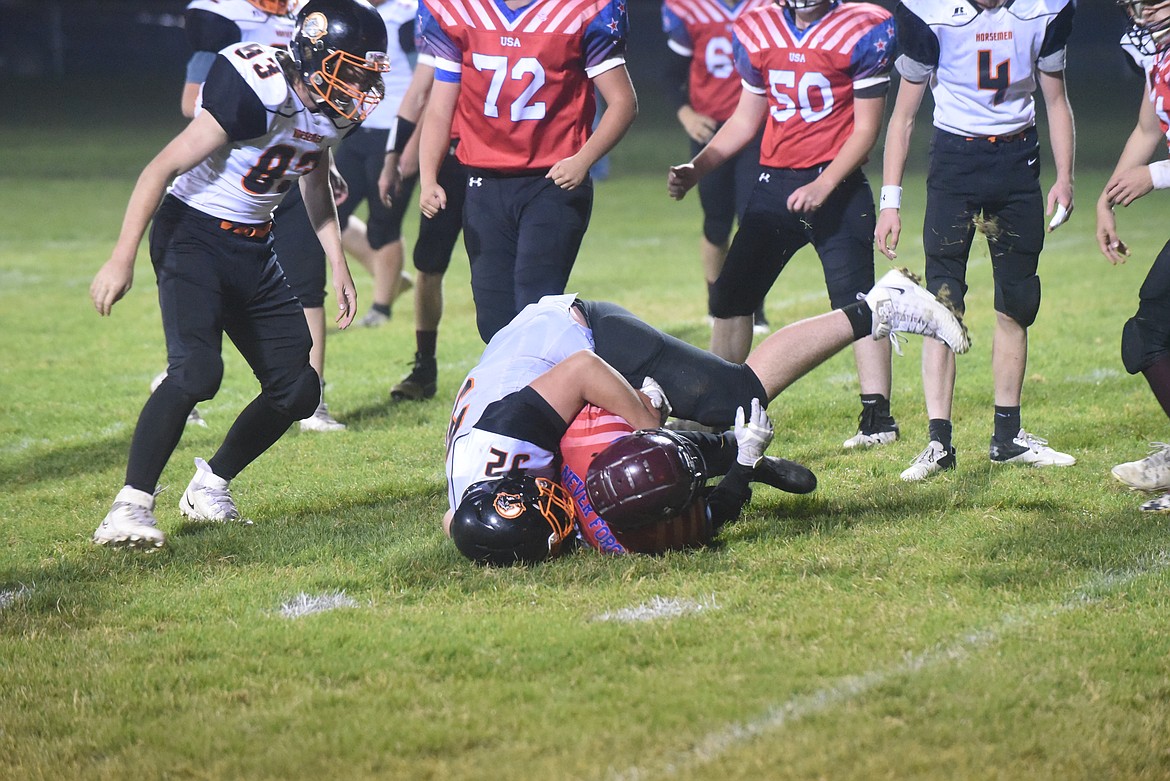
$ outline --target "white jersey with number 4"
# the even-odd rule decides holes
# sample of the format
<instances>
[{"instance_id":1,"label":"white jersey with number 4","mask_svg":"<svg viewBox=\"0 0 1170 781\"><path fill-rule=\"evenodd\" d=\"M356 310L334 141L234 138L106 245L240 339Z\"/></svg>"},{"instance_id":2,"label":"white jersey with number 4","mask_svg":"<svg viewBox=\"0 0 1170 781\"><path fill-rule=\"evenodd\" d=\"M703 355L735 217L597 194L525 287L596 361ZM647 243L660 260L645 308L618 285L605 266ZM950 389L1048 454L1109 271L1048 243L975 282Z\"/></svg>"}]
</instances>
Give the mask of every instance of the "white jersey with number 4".
<instances>
[{"instance_id":1,"label":"white jersey with number 4","mask_svg":"<svg viewBox=\"0 0 1170 781\"><path fill-rule=\"evenodd\" d=\"M203 109L210 111L229 136L229 141L191 170L179 176L172 185L171 194L200 211L225 220L254 224L267 222L287 191L321 162L328 148L336 145L350 128L343 123L340 129L323 113L310 111L291 88L278 61L276 49L251 42L231 45L219 53L203 88Z\"/></svg>"},{"instance_id":2,"label":"white jersey with number 4","mask_svg":"<svg viewBox=\"0 0 1170 781\"><path fill-rule=\"evenodd\" d=\"M1037 88L1038 71L1053 73L1064 71L1067 42L1075 9L1075 0L1008 0L997 8L984 8L971 0L902 0L895 11L901 55L896 64L902 77L917 84L929 80L934 100L934 126L957 135L990 136L1018 133L1035 124L1034 94Z\"/></svg>"}]
</instances>

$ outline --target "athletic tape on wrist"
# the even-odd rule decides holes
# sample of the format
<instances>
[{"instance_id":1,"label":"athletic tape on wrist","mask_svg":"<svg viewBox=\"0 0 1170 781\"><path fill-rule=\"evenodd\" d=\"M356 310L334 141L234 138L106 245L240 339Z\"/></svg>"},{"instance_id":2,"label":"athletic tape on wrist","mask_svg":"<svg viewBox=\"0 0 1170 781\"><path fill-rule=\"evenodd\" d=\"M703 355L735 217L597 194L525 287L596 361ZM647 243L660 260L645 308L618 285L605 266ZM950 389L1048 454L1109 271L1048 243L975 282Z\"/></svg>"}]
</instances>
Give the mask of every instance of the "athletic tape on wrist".
<instances>
[{"instance_id":1,"label":"athletic tape on wrist","mask_svg":"<svg viewBox=\"0 0 1170 781\"><path fill-rule=\"evenodd\" d=\"M1170 188L1170 160L1164 160L1149 164L1148 168L1151 176L1153 187L1156 189L1166 189Z\"/></svg>"},{"instance_id":2,"label":"athletic tape on wrist","mask_svg":"<svg viewBox=\"0 0 1170 781\"><path fill-rule=\"evenodd\" d=\"M883 185L880 190L879 205L879 209L893 208L900 209L902 198L902 187L893 185Z\"/></svg>"}]
</instances>

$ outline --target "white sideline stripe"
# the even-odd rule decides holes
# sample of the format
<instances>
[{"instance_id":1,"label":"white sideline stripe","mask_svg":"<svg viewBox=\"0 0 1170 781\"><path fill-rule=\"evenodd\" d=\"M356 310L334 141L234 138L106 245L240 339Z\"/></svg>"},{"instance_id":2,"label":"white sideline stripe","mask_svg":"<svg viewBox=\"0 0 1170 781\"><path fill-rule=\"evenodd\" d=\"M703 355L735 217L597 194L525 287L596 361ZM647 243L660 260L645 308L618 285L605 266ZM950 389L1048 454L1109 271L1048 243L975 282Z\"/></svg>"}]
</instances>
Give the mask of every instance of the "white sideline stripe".
<instances>
[{"instance_id":1,"label":"white sideline stripe","mask_svg":"<svg viewBox=\"0 0 1170 781\"><path fill-rule=\"evenodd\" d=\"M18 588L0 590L0 611L13 606L17 602L26 598L31 594L31 589L23 584L19 584Z\"/></svg>"},{"instance_id":2,"label":"white sideline stripe","mask_svg":"<svg viewBox=\"0 0 1170 781\"><path fill-rule=\"evenodd\" d=\"M281 615L286 618L293 619L316 613L342 608L349 608L358 607L358 603L341 591L337 591L319 595L312 595L302 592L281 606Z\"/></svg>"},{"instance_id":3,"label":"white sideline stripe","mask_svg":"<svg viewBox=\"0 0 1170 781\"><path fill-rule=\"evenodd\" d=\"M1059 603L1027 606L1019 611L1005 614L992 626L957 637L952 641L907 657L898 665L842 678L836 683L770 708L753 720L733 724L702 737L695 746L673 760L650 766L635 766L609 774L612 781L641 781L651 778L675 775L713 761L748 741L861 696L892 679L914 674L944 663L961 660L975 651L998 642L1004 634L1100 601L1111 592L1143 576L1158 572L1170 566L1170 553L1159 551L1140 560L1127 570L1106 570L1085 582Z\"/></svg>"},{"instance_id":4,"label":"white sideline stripe","mask_svg":"<svg viewBox=\"0 0 1170 781\"><path fill-rule=\"evenodd\" d=\"M120 422L107 426L99 431L81 435L73 435L51 438L37 438L25 437L0 447L0 454L9 455L15 455L35 448L42 447L93 443L101 439L106 439L127 429L131 424Z\"/></svg>"},{"instance_id":5,"label":"white sideline stripe","mask_svg":"<svg viewBox=\"0 0 1170 781\"><path fill-rule=\"evenodd\" d=\"M718 609L714 594L700 603L692 600L667 598L656 596L649 602L637 606L599 614L593 620L600 621L639 622L674 618L691 613L696 613L706 610Z\"/></svg>"}]
</instances>

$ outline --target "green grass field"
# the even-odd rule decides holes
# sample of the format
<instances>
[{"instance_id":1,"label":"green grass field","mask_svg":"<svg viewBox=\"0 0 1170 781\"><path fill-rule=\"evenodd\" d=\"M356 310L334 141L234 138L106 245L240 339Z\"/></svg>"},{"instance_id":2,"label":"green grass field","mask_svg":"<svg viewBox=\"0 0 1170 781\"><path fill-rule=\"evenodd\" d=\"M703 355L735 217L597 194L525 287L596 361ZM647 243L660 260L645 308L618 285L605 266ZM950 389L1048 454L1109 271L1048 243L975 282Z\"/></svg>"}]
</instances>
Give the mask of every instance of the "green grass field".
<instances>
[{"instance_id":1,"label":"green grass field","mask_svg":"<svg viewBox=\"0 0 1170 781\"><path fill-rule=\"evenodd\" d=\"M820 475L820 489L804 498L763 488L718 548L657 558L606 558L585 550L535 569L489 570L468 565L442 535L442 439L452 393L479 351L463 254L447 278L447 312L440 337L440 397L423 404L388 404L388 387L405 373L414 346L410 303L400 303L389 326L328 336L329 401L350 430L333 436L291 432L232 485L251 527L184 526L176 505L197 457L209 457L257 387L244 362L230 347L222 390L202 408L210 428L188 430L164 475L158 513L170 545L151 555L97 548L88 540L123 480L128 443L151 377L163 368L164 348L146 252L140 253L135 288L104 321L90 307L87 285L112 246L135 175L177 128L170 105L144 109L134 125L112 111L79 128L50 120L34 133L0 119L0 334L0 779L343 779L1170 779L1170 531L1165 517L1138 513L1140 498L1111 481L1110 466L1145 455L1148 440L1166 439L1167 422L1141 380L1123 373L1117 344L1147 267L1167 236L1164 196L1153 195L1122 214L1122 233L1135 253L1129 265L1111 268L1094 249L1092 206L1106 171L1081 169L1074 220L1050 238L1042 263L1045 302L1031 342L1024 425L1080 459L1068 470L993 469L985 457L992 413L990 266L984 244L973 253L969 321L975 347L960 359L955 421L959 469L923 486L902 484L897 475L926 442L917 339L895 363L894 407L904 439L879 451L846 454L839 445L856 427L857 383L848 351L803 379L770 407L779 433L769 452L804 461ZM665 197L665 165L685 155L681 135L663 122L642 121L615 155L616 177L599 185L593 222L570 286L585 296L617 300L666 330L701 345L708 337L697 252L698 200L674 204ZM820 313L827 305L818 263L808 251L796 258L767 301L773 325ZM903 261L920 271L921 175L907 186ZM291 620L281 613L299 594L336 596L348 606ZM1129 129L1124 117L1081 138L1107 160ZM369 278L354 271L368 300Z\"/></svg>"}]
</instances>

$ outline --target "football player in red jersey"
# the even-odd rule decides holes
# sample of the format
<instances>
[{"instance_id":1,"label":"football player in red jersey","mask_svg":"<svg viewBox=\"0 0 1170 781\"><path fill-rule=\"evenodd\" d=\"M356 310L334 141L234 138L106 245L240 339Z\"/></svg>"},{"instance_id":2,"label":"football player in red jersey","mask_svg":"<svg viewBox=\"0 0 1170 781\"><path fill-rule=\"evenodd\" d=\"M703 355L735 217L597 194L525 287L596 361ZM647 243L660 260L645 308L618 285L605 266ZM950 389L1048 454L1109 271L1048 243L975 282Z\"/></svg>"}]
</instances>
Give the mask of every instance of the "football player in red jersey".
<instances>
[{"instance_id":1,"label":"football player in red jersey","mask_svg":"<svg viewBox=\"0 0 1170 781\"><path fill-rule=\"evenodd\" d=\"M485 343L525 306L545 295L563 293L591 215L593 191L589 168L621 139L637 113L637 101L625 64L627 18L624 0L430 0L420 9L419 30L435 54L436 78L426 112L420 148L420 206L428 217L447 207L447 194L438 181L438 171L449 146L452 121L457 116L460 136L457 158L468 168L463 222L479 331ZM607 107L595 131L591 131L595 110L594 86Z\"/></svg>"},{"instance_id":2,"label":"football player in red jersey","mask_svg":"<svg viewBox=\"0 0 1170 781\"><path fill-rule=\"evenodd\" d=\"M733 48L743 87L736 110L705 148L688 163L671 168L667 184L670 196L680 200L699 181L750 142L764 123L758 179L722 270L711 290L710 307L716 318L710 349L727 360L742 361L751 347L753 313L791 257L806 244L812 244L820 257L832 307L841 309L874 284L873 248L874 206L872 193L861 168L879 136L896 39L892 16L878 5L827 0L787 0L786 5L773 4L743 13L735 22ZM894 441L899 433L890 411L890 347L885 341L855 344L862 405L859 431L844 443L845 447L866 447Z\"/></svg>"},{"instance_id":3,"label":"football player in red jersey","mask_svg":"<svg viewBox=\"0 0 1170 781\"><path fill-rule=\"evenodd\" d=\"M766 4L772 0L664 0L662 7L662 19L669 49L665 70L665 93L690 141L691 155L696 156L734 112L741 90L733 59L732 24L741 13ZM708 293L724 264L734 222L742 217L759 171L761 131L752 140L699 182L698 191L703 217L700 252ZM762 305L753 315L757 332L767 332L767 322Z\"/></svg>"},{"instance_id":4,"label":"football player in red jersey","mask_svg":"<svg viewBox=\"0 0 1170 781\"><path fill-rule=\"evenodd\" d=\"M1141 104L1138 120L1097 203L1097 237L1101 253L1113 264L1124 263L1131 252L1118 235L1114 206L1127 206L1155 189L1170 189L1170 161L1149 162L1160 145L1170 140L1170 121L1162 107L1170 102L1170 2L1152 3L1122 2L1132 18L1125 45L1132 48L1146 71L1146 91ZM1155 258L1139 293L1139 307L1122 329L1121 356L1126 370L1133 374L1141 372L1166 415L1170 416L1170 241ZM1170 511L1170 445L1156 442L1149 457L1117 465L1111 470L1114 477L1134 489L1161 493L1140 506L1143 511Z\"/></svg>"},{"instance_id":5,"label":"football player in red jersey","mask_svg":"<svg viewBox=\"0 0 1170 781\"><path fill-rule=\"evenodd\" d=\"M288 189L299 185L313 226L332 268L340 328L348 327L356 310L356 295L344 255L327 166L329 150L370 112L382 96L382 73L387 69L385 27L375 11L362 0L310 0L300 12L289 52L250 42L229 46L215 57L203 89L203 110L143 170L130 197L116 246L91 283L90 297L98 313L105 317L132 286L137 250L147 229L168 353L168 374L142 408L131 444L125 482L92 539L102 545L155 548L166 542L153 513L158 481L182 435L187 415L197 402L216 395L223 375L222 342L225 333L245 358L262 386L259 394L241 413L208 463L196 458L196 472L179 501L180 512L195 522L242 522L228 486L231 480L276 442L294 422L311 415L321 399L320 377L309 363L311 340L301 303L292 293L273 250L271 217Z\"/></svg>"}]
</instances>

